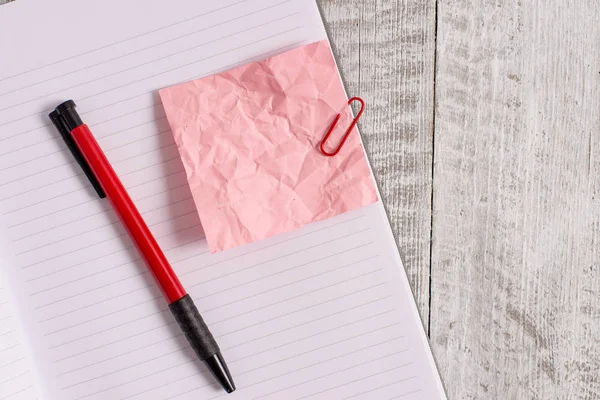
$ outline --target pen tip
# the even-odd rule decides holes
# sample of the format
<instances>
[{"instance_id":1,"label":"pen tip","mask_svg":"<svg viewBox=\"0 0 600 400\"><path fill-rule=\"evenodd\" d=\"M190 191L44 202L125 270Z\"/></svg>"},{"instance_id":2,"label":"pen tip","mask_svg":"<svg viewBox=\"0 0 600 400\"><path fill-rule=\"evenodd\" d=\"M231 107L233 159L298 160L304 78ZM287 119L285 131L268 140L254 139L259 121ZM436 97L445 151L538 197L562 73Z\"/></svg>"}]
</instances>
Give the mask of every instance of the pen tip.
<instances>
[{"instance_id":1,"label":"pen tip","mask_svg":"<svg viewBox=\"0 0 600 400\"><path fill-rule=\"evenodd\" d=\"M236 390L236 388L228 368L220 352L218 352L205 360L206 364L213 375L219 383L227 393L231 393Z\"/></svg>"}]
</instances>

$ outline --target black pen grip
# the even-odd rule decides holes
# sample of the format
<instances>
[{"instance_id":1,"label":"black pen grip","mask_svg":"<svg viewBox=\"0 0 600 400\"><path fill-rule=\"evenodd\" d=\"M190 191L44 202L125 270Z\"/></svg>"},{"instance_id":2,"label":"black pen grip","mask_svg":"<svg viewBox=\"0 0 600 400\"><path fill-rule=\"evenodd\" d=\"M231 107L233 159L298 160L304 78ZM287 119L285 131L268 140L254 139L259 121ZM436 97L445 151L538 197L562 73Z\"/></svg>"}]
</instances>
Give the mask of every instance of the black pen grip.
<instances>
[{"instance_id":1,"label":"black pen grip","mask_svg":"<svg viewBox=\"0 0 600 400\"><path fill-rule=\"evenodd\" d=\"M197 355L200 359L205 360L219 352L220 350L214 338L201 316L191 297L188 294L180 299L170 304L169 307L184 334Z\"/></svg>"}]
</instances>

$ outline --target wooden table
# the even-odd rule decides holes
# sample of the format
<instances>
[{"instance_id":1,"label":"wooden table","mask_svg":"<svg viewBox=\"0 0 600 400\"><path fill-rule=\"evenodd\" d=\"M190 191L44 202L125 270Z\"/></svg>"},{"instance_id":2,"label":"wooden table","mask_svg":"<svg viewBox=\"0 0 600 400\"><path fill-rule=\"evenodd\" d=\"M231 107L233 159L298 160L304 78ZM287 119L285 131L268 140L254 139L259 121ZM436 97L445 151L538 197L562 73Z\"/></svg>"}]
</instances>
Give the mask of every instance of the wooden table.
<instances>
[{"instance_id":1,"label":"wooden table","mask_svg":"<svg viewBox=\"0 0 600 400\"><path fill-rule=\"evenodd\" d=\"M360 127L448 396L453 399L600 399L600 1L531 0L527 1L423 0L318 0L350 95L360 95L369 103Z\"/></svg>"}]
</instances>

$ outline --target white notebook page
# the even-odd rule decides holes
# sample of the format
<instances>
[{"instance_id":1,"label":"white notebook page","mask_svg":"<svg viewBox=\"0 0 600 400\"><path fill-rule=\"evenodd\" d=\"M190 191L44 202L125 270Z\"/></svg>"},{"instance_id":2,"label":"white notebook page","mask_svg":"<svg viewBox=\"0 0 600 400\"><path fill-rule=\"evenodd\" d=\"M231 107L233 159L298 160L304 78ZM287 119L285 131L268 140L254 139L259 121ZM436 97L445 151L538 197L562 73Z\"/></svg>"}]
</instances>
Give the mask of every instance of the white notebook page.
<instances>
[{"instance_id":1,"label":"white notebook page","mask_svg":"<svg viewBox=\"0 0 600 400\"><path fill-rule=\"evenodd\" d=\"M314 0L138 1L17 0L0 8L0 53L10 61L0 73L0 217L11 252L11 284L18 288L17 302L25 312L23 319L46 399L210 399L225 396L184 341L156 287L108 203L97 198L46 116L58 103L73 97L84 120L92 130L215 335L239 388L230 399L430 399L445 398L382 205L378 204L251 245L214 255L208 253L179 158L156 89L230 68L326 37Z\"/></svg>"},{"instance_id":2,"label":"white notebook page","mask_svg":"<svg viewBox=\"0 0 600 400\"><path fill-rule=\"evenodd\" d=\"M3 286L3 279L0 275L0 399L7 400L27 400L36 399L35 388L35 382L27 352L18 328L18 324L15 318L9 294L7 288Z\"/></svg>"}]
</instances>

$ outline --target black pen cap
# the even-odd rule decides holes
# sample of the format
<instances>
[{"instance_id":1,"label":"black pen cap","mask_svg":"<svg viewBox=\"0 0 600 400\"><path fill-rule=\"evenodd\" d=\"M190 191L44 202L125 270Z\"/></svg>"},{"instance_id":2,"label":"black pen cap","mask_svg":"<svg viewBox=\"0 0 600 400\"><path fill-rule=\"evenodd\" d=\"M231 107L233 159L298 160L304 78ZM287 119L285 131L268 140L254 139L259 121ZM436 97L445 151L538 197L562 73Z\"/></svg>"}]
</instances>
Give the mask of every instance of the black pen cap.
<instances>
[{"instance_id":1,"label":"black pen cap","mask_svg":"<svg viewBox=\"0 0 600 400\"><path fill-rule=\"evenodd\" d=\"M106 195L99 182L77 146L71 135L71 131L84 124L75 109L76 106L72 99L58 106L54 111L49 114L49 117L63 139L67 147L72 154L75 160L80 166L96 192L100 198L105 198Z\"/></svg>"},{"instance_id":2,"label":"black pen cap","mask_svg":"<svg viewBox=\"0 0 600 400\"><path fill-rule=\"evenodd\" d=\"M78 127L83 125L81 118L76 110L76 103L72 100L68 100L59 105L55 110L61 117L66 125L69 132Z\"/></svg>"}]
</instances>

